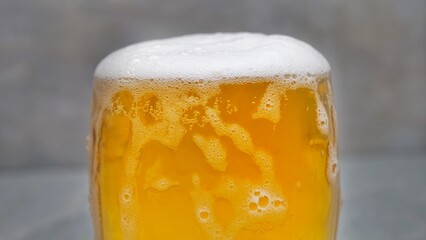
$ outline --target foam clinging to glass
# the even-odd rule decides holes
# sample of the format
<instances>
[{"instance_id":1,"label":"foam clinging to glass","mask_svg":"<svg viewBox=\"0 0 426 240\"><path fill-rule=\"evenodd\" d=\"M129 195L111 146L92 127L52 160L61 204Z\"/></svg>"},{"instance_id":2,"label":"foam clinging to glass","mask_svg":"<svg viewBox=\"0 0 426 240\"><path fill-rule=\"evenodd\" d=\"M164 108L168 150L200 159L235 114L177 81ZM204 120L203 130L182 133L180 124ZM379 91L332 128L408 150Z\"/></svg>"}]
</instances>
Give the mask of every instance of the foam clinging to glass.
<instances>
[{"instance_id":1,"label":"foam clinging to glass","mask_svg":"<svg viewBox=\"0 0 426 240\"><path fill-rule=\"evenodd\" d=\"M288 36L278 35L268 35L253 33L218 33L214 34L199 34L138 43L115 51L102 60L95 72L95 76L99 78L108 78L169 79L183 78L188 79L213 79L239 77L261 77L288 74L319 74L328 72L330 68L328 62L321 54L308 44Z\"/></svg>"}]
</instances>

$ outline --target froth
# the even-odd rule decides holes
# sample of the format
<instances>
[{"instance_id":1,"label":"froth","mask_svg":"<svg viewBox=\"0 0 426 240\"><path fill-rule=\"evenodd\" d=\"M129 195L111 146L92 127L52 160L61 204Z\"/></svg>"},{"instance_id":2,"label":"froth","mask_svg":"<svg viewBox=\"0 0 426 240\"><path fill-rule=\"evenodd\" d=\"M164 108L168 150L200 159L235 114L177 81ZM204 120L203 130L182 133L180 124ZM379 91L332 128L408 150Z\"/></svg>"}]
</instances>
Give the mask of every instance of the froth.
<instances>
[{"instance_id":1,"label":"froth","mask_svg":"<svg viewBox=\"0 0 426 240\"><path fill-rule=\"evenodd\" d=\"M336 147L332 145L330 145L329 150L329 157L327 165L327 178L330 183L334 183L334 182L339 171L339 167L337 155Z\"/></svg>"},{"instance_id":2,"label":"froth","mask_svg":"<svg viewBox=\"0 0 426 240\"><path fill-rule=\"evenodd\" d=\"M198 34L138 43L115 51L102 60L96 69L95 76L99 78L108 78L171 79L181 78L190 79L214 79L240 77L260 77L287 74L304 74L308 73L317 74L328 72L330 68L326 59L310 45L306 43L288 36L278 35L267 35L255 33L218 33L214 34Z\"/></svg>"}]
</instances>

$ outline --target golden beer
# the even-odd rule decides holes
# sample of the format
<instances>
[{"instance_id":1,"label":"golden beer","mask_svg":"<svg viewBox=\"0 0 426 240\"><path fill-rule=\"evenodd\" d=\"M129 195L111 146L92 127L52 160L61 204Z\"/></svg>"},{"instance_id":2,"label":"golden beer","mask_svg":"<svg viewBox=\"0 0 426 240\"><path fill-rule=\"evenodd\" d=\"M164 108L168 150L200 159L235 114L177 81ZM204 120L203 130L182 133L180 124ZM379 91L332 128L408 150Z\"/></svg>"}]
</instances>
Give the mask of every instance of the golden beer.
<instances>
[{"instance_id":1,"label":"golden beer","mask_svg":"<svg viewBox=\"0 0 426 240\"><path fill-rule=\"evenodd\" d=\"M339 204L339 188L335 133L335 122L328 71L302 72L282 70L281 74L251 74L235 76L225 71L208 75L210 67L201 74L194 69L195 75L188 75L188 68L183 72L162 73L158 76L139 74L131 71L103 72L100 66L95 75L91 133L89 142L91 162L91 205L96 239L112 240L222 240L335 239ZM225 45L231 40L236 42L251 39L253 34L225 34L226 40L219 40ZM216 42L222 35L195 35L196 47L213 44L204 39L213 38ZM162 40L146 48L161 48L171 55L169 48L175 47L175 40ZM110 61L107 67L114 67L121 61ZM157 50L143 57L160 56ZM141 59L141 51L131 50ZM191 52L179 58L186 59ZM152 66L145 71L154 71Z\"/></svg>"}]
</instances>

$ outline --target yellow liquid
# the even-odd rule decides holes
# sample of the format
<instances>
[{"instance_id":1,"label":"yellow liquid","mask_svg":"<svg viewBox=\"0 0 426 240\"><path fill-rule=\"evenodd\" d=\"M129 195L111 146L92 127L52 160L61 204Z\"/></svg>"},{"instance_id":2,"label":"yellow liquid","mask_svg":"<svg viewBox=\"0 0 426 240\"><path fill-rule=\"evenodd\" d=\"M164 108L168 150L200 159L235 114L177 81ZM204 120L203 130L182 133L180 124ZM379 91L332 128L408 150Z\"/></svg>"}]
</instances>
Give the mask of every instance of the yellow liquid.
<instances>
[{"instance_id":1,"label":"yellow liquid","mask_svg":"<svg viewBox=\"0 0 426 240\"><path fill-rule=\"evenodd\" d=\"M208 81L163 80L157 81L126 79L111 81L97 79L95 83L90 148L92 165L91 176L91 205L97 239L112 240L130 239L153 240L249 240L300 239L313 240L335 239L339 199L338 177L335 153L334 115L327 76L309 76L314 80L309 84L298 84L299 79L261 78Z\"/></svg>"}]
</instances>

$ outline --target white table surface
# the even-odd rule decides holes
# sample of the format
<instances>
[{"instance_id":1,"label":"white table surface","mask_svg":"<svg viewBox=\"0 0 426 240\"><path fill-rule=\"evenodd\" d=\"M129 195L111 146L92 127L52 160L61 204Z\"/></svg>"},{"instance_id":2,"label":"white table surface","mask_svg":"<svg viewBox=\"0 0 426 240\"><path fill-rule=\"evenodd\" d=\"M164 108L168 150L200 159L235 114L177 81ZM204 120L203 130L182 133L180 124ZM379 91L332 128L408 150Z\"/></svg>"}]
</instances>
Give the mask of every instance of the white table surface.
<instances>
[{"instance_id":1,"label":"white table surface","mask_svg":"<svg viewBox=\"0 0 426 240\"><path fill-rule=\"evenodd\" d=\"M413 153L359 154L342 157L341 164L342 191L344 200L340 219L339 240L426 240L426 153ZM87 168L83 167L70 167L66 168L6 169L0 169L0 240L89 240L93 239L87 198L88 186Z\"/></svg>"}]
</instances>

